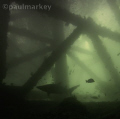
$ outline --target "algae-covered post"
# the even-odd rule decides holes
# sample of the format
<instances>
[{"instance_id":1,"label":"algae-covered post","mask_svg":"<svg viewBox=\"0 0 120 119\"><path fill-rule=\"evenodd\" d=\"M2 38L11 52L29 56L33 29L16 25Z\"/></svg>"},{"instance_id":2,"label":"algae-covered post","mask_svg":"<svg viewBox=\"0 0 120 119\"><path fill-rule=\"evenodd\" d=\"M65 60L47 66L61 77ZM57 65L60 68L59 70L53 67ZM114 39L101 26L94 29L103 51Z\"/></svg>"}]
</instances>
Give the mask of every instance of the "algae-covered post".
<instances>
[{"instance_id":1,"label":"algae-covered post","mask_svg":"<svg viewBox=\"0 0 120 119\"><path fill-rule=\"evenodd\" d=\"M6 66L6 57L7 43L7 33L8 29L9 15L9 9L5 9L4 5L4 1L2 1L4 0L0 1L0 84L1 84L3 80L6 76L7 67ZM10 3L10 2L11 1L7 0L5 1L8 6Z\"/></svg>"}]
</instances>

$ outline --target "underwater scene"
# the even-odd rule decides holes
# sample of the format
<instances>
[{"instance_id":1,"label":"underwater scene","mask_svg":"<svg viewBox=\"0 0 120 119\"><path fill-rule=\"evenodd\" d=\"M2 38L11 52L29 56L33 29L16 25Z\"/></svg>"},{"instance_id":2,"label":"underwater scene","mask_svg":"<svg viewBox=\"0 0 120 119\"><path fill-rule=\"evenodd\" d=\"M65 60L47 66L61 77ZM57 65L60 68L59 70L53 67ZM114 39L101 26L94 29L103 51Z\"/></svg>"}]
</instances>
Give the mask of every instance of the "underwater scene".
<instances>
[{"instance_id":1,"label":"underwater scene","mask_svg":"<svg viewBox=\"0 0 120 119\"><path fill-rule=\"evenodd\" d=\"M71 119L120 119L120 0L33 0L0 0L0 19L1 23L0 34L0 106L1 113L0 116L1 119L64 119L62 118Z\"/></svg>"}]
</instances>

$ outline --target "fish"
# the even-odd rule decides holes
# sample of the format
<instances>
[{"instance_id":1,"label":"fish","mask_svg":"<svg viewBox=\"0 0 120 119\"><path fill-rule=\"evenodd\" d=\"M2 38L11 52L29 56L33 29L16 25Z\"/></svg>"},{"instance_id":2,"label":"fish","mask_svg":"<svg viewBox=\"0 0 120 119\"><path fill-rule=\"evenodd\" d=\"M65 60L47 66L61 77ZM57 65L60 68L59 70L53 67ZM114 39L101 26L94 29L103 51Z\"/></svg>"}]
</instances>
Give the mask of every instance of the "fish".
<instances>
[{"instance_id":1,"label":"fish","mask_svg":"<svg viewBox=\"0 0 120 119\"><path fill-rule=\"evenodd\" d=\"M118 57L120 54L119 52L117 55Z\"/></svg>"},{"instance_id":2,"label":"fish","mask_svg":"<svg viewBox=\"0 0 120 119\"><path fill-rule=\"evenodd\" d=\"M94 99L99 99L99 97L95 96L90 97Z\"/></svg>"},{"instance_id":3,"label":"fish","mask_svg":"<svg viewBox=\"0 0 120 119\"><path fill-rule=\"evenodd\" d=\"M81 85L77 85L72 87L66 90L69 90L67 92L70 94L77 88Z\"/></svg>"},{"instance_id":4,"label":"fish","mask_svg":"<svg viewBox=\"0 0 120 119\"><path fill-rule=\"evenodd\" d=\"M86 83L91 83L95 82L92 78L87 80L86 79Z\"/></svg>"},{"instance_id":5,"label":"fish","mask_svg":"<svg viewBox=\"0 0 120 119\"><path fill-rule=\"evenodd\" d=\"M51 94L71 94L76 88L80 86L81 85L72 86L74 87L68 88L63 86L59 83L57 84L49 84L35 87L47 93L49 97L50 95Z\"/></svg>"}]
</instances>

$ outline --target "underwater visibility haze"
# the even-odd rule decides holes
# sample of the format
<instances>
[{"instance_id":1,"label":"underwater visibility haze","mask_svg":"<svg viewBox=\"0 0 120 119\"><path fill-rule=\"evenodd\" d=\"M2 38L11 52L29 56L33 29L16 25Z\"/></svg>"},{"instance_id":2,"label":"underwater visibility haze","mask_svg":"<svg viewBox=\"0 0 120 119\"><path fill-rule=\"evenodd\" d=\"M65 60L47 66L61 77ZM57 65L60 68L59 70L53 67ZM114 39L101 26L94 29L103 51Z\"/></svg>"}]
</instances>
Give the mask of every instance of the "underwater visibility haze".
<instances>
[{"instance_id":1,"label":"underwater visibility haze","mask_svg":"<svg viewBox=\"0 0 120 119\"><path fill-rule=\"evenodd\" d=\"M32 1L26 0L27 1L19 0L1 0L0 6L6 5L10 6L7 8L1 7L0 10L1 26L0 31L0 78L1 108L7 115L1 115L5 118L9 117L14 118L28 118L35 119L39 118L50 119L64 118L75 119L116 119L120 118L119 109L120 111L120 0L36 0Z\"/></svg>"}]
</instances>

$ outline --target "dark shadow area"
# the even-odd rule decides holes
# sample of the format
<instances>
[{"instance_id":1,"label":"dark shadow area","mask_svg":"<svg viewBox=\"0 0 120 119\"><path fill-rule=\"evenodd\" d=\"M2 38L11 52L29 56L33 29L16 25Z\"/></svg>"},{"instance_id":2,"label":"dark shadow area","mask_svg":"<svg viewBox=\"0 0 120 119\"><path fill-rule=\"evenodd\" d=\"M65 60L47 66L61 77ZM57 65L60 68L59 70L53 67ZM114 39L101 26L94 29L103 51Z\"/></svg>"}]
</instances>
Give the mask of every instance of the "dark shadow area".
<instances>
[{"instance_id":1,"label":"dark shadow area","mask_svg":"<svg viewBox=\"0 0 120 119\"><path fill-rule=\"evenodd\" d=\"M120 48L120 39L119 26L117 27L117 23L119 24L120 14L119 8L120 4L120 0L113 0L99 1L91 0L91 4L86 0L73 1L63 0L13 0L1 0L0 3L0 113L0 118L3 119L72 119L120 119L120 65L119 60ZM106 25L110 18L104 19L104 15L100 10L100 5L104 8L104 13L107 9L110 17L111 15L111 21L116 20L116 22ZM115 19L112 19L114 15Z\"/></svg>"}]
</instances>

